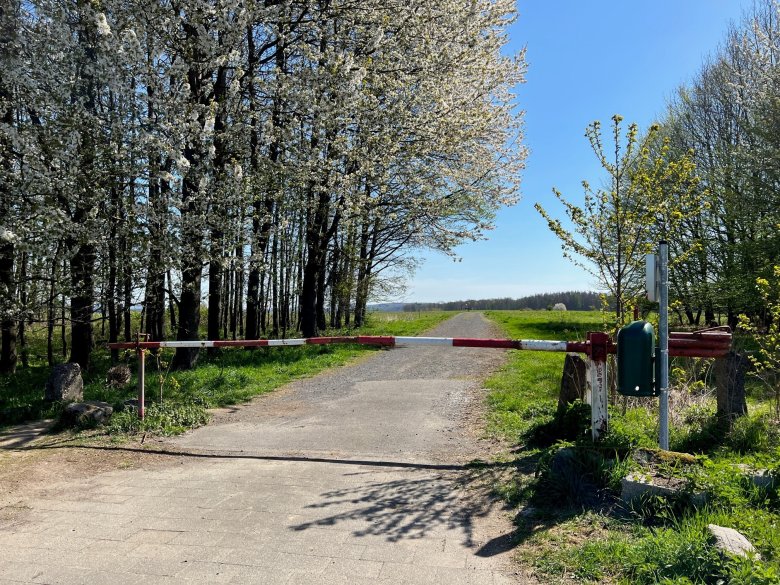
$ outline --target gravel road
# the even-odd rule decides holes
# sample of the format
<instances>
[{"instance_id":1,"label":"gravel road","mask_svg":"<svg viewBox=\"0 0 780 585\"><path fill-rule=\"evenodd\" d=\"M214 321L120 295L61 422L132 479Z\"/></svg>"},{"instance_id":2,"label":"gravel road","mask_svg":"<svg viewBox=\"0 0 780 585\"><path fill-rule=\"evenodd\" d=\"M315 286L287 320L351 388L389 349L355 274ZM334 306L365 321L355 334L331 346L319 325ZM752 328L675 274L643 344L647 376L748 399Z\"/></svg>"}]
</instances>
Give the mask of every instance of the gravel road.
<instances>
[{"instance_id":1,"label":"gravel road","mask_svg":"<svg viewBox=\"0 0 780 585\"><path fill-rule=\"evenodd\" d=\"M280 391L259 398L248 405L218 412L214 423L175 440L177 446L201 450L358 459L379 459L403 462L437 462L460 463L485 454L471 422L482 406L481 380L503 362L504 350L415 346L379 351L355 365L336 369L289 385ZM499 335L494 325L479 313L461 313L425 334L431 336L454 337L494 337Z\"/></svg>"}]
</instances>

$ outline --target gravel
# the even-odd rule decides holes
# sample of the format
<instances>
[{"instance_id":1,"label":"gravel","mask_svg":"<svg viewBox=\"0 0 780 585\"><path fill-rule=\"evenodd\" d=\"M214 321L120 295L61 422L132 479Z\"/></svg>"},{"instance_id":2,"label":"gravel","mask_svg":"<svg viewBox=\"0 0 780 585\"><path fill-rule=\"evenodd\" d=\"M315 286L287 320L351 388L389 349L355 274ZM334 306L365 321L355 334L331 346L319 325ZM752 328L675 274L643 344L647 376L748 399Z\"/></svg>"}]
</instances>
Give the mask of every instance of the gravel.
<instances>
[{"instance_id":1,"label":"gravel","mask_svg":"<svg viewBox=\"0 0 780 585\"><path fill-rule=\"evenodd\" d=\"M353 365L334 369L311 378L294 382L271 394L259 397L248 404L218 412L213 424L191 432L173 441L177 446L199 450L356 459L390 459L400 462L462 462L483 455L486 447L479 438L478 419L484 400L483 379L503 363L506 351L493 349L414 346L379 351ZM501 334L481 313L461 313L427 332L426 336L459 337L495 337Z\"/></svg>"}]
</instances>

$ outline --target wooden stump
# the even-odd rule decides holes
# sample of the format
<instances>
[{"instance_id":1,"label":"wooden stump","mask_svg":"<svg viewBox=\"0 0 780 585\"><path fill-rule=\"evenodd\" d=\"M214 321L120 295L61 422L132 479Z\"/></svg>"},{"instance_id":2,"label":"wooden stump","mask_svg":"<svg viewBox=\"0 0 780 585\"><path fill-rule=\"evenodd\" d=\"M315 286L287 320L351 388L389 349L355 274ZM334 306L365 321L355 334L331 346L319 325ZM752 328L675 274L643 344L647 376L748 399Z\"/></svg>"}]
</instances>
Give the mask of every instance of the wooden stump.
<instances>
[{"instance_id":1,"label":"wooden stump","mask_svg":"<svg viewBox=\"0 0 780 585\"><path fill-rule=\"evenodd\" d=\"M567 353L564 364L557 410L558 416L566 411L566 407L577 400L585 400L586 393L587 365L584 359L577 353Z\"/></svg>"},{"instance_id":2,"label":"wooden stump","mask_svg":"<svg viewBox=\"0 0 780 585\"><path fill-rule=\"evenodd\" d=\"M745 378L749 365L749 361L747 357L732 350L727 356L716 360L715 365L715 372L717 391L717 415L719 420L724 423L729 423L739 417L747 414L747 409L745 393Z\"/></svg>"}]
</instances>

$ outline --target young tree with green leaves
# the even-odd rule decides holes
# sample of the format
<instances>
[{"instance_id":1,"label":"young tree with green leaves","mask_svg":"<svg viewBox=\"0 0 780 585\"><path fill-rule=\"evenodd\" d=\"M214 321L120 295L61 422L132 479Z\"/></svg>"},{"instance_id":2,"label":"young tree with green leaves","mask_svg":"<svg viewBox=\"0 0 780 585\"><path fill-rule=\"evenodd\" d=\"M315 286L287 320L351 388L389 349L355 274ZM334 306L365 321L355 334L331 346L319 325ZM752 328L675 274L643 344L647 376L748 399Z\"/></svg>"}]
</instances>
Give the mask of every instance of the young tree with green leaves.
<instances>
[{"instance_id":1,"label":"young tree with green leaves","mask_svg":"<svg viewBox=\"0 0 780 585\"><path fill-rule=\"evenodd\" d=\"M565 256L592 274L615 300L615 325L620 326L628 320L632 304L642 293L645 254L654 250L657 240L674 240L683 219L699 211L703 204L694 165L688 153L675 158L670 155L668 139L660 136L660 126L652 125L645 135L640 137L638 126L631 123L624 132L621 116L612 116L610 146L605 145L600 122L596 121L589 125L585 134L607 177L604 187L594 189L588 181L583 181L584 201L582 207L570 202L555 188L554 193L564 206L566 215L573 228L569 230L538 203L534 206L561 241Z\"/></svg>"}]
</instances>

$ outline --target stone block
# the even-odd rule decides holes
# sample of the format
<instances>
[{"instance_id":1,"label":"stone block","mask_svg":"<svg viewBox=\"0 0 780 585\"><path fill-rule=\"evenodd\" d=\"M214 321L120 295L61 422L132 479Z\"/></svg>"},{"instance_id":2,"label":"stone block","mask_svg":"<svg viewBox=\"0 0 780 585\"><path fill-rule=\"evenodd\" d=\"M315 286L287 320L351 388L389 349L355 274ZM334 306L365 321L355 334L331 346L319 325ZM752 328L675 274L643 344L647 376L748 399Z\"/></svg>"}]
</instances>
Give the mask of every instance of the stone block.
<instances>
[{"instance_id":1,"label":"stone block","mask_svg":"<svg viewBox=\"0 0 780 585\"><path fill-rule=\"evenodd\" d=\"M60 418L60 426L64 428L79 427L93 427L106 423L113 413L113 407L107 403L98 401L86 401L88 402L72 403L67 405L63 411Z\"/></svg>"},{"instance_id":2,"label":"stone block","mask_svg":"<svg viewBox=\"0 0 780 585\"><path fill-rule=\"evenodd\" d=\"M621 480L621 499L627 504L631 504L649 496L658 496L670 498L678 498L683 496L686 485L684 480L677 478L656 478L640 472L632 472ZM707 495L704 491L690 494L690 500L693 505L700 506L706 503Z\"/></svg>"},{"instance_id":3,"label":"stone block","mask_svg":"<svg viewBox=\"0 0 780 585\"><path fill-rule=\"evenodd\" d=\"M65 364L60 364L54 367L45 387L45 399L51 401L62 401L75 402L83 400L83 381L81 375L81 369L78 363L67 363Z\"/></svg>"}]
</instances>

